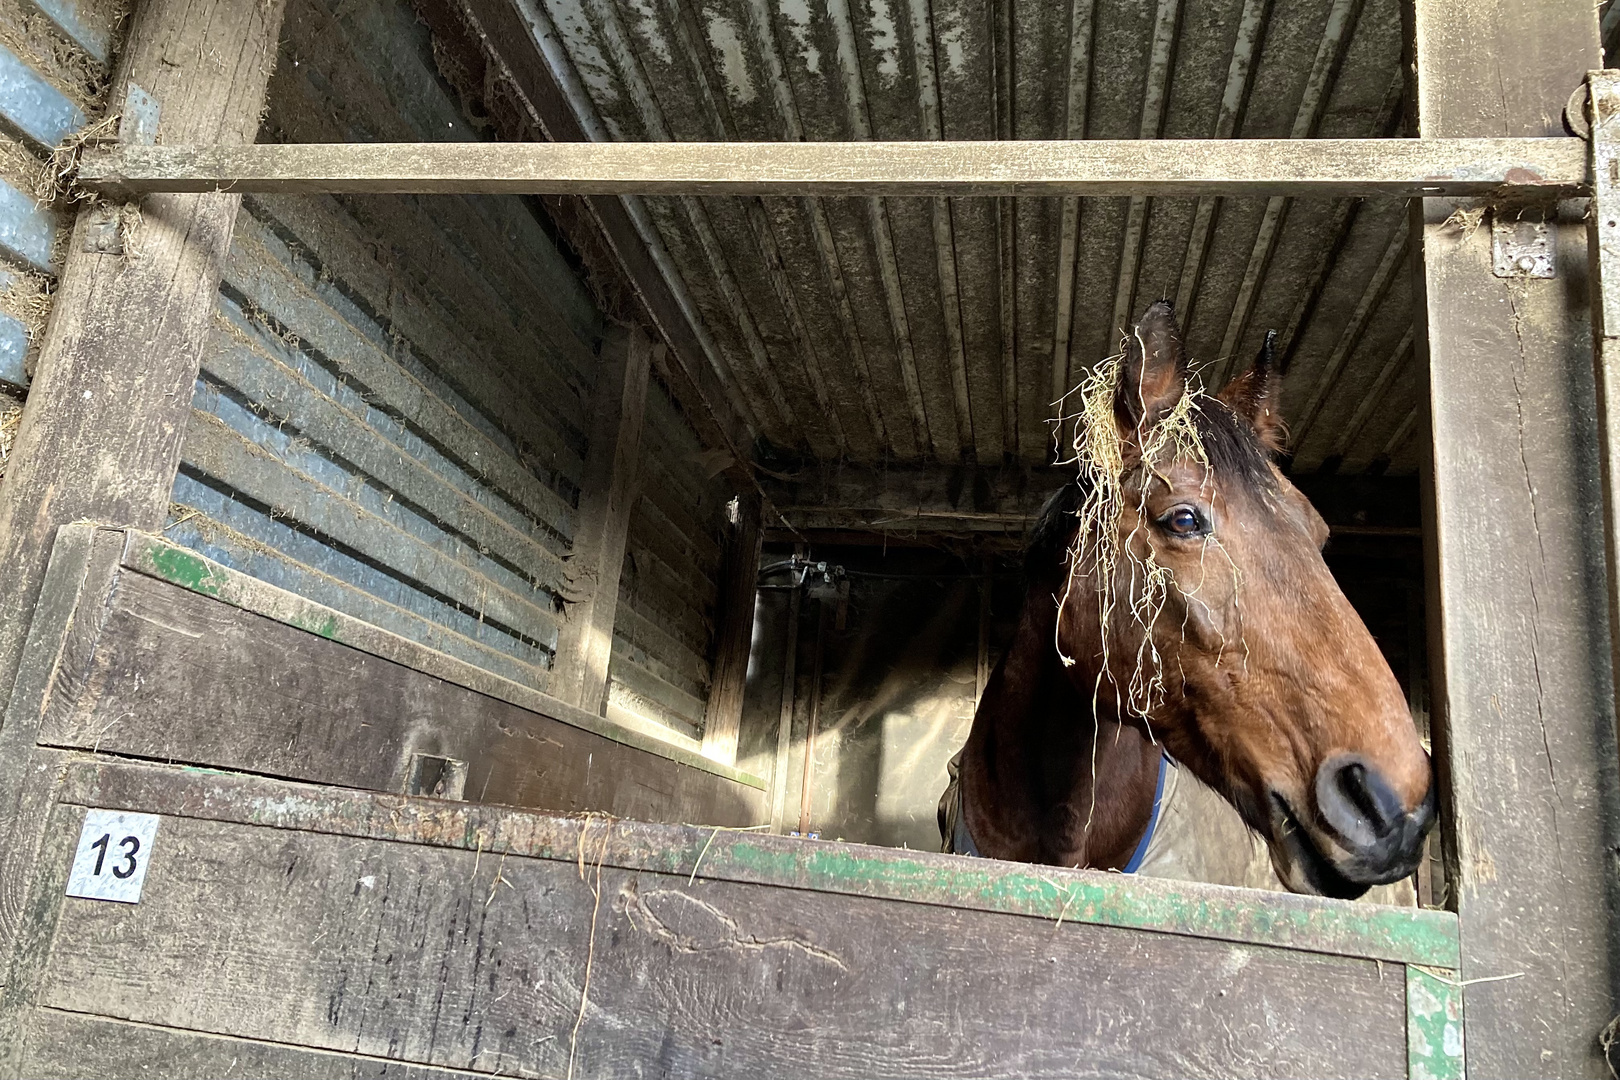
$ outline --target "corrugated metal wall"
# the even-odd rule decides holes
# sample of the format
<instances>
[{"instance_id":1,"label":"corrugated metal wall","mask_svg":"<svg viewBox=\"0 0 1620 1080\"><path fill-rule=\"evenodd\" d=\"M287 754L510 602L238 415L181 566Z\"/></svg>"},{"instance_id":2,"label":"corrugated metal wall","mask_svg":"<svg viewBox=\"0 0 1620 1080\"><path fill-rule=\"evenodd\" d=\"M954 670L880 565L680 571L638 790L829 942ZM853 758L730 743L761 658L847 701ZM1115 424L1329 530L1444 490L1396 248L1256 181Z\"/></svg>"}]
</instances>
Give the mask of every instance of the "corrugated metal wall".
<instances>
[{"instance_id":1,"label":"corrugated metal wall","mask_svg":"<svg viewBox=\"0 0 1620 1080\"><path fill-rule=\"evenodd\" d=\"M32 378L38 340L42 336L70 222L62 211L37 201L48 192L40 183L50 151L103 113L105 89L127 2L121 0L0 0L0 470L21 417L20 403Z\"/></svg>"},{"instance_id":2,"label":"corrugated metal wall","mask_svg":"<svg viewBox=\"0 0 1620 1080\"><path fill-rule=\"evenodd\" d=\"M241 211L177 478L168 535L211 558L527 685L546 688L556 645L603 319L533 202L513 198L511 197L249 198ZM614 642L611 706L697 737L708 693L724 489L707 478L698 438L657 380L649 390L642 495L634 513ZM479 138L438 71L429 36L406 4L385 0L343 4L291 0L264 138L291 141L437 140Z\"/></svg>"}]
</instances>

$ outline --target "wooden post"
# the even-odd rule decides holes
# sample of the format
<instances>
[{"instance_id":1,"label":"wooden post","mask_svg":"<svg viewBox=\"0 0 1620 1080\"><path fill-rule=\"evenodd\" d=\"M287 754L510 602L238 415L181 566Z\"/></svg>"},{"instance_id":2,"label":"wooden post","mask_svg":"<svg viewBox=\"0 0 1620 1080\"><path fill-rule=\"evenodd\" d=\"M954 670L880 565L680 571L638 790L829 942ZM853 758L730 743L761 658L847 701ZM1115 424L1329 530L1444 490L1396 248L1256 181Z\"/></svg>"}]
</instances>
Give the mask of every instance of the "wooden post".
<instances>
[{"instance_id":1,"label":"wooden post","mask_svg":"<svg viewBox=\"0 0 1620 1080\"><path fill-rule=\"evenodd\" d=\"M570 565L574 593L559 637L551 684L552 695L600 716L606 704L613 629L630 517L639 496L639 454L652 345L646 334L636 327L618 328L603 341L593 417Z\"/></svg>"},{"instance_id":2,"label":"wooden post","mask_svg":"<svg viewBox=\"0 0 1620 1080\"><path fill-rule=\"evenodd\" d=\"M218 287L240 200L239 194L148 195L134 227L111 225L120 243L108 242L105 210L80 213L55 299L54 310L0 497L0 703L8 699L55 532L61 524L85 519L149 530L163 527L199 365L199 353L214 318ZM149 0L136 11L111 95L114 109L123 108L121 139L169 144L254 142L274 57L285 0Z\"/></svg>"},{"instance_id":3,"label":"wooden post","mask_svg":"<svg viewBox=\"0 0 1620 1080\"><path fill-rule=\"evenodd\" d=\"M807 727L803 753L800 804L798 831L801 836L809 836L813 805L813 773L819 724L828 618L828 603L820 599L817 603L816 639L814 643L811 692Z\"/></svg>"},{"instance_id":4,"label":"wooden post","mask_svg":"<svg viewBox=\"0 0 1620 1080\"><path fill-rule=\"evenodd\" d=\"M796 692L798 640L803 588L794 587L790 595L787 619L787 637L784 653L781 700L778 725L778 735L771 780L771 832L781 834L785 826L786 800L786 785L790 758L792 722L795 708ZM801 558L805 552L805 544L795 544L794 554Z\"/></svg>"},{"instance_id":5,"label":"wooden post","mask_svg":"<svg viewBox=\"0 0 1620 1080\"><path fill-rule=\"evenodd\" d=\"M739 738L745 686L753 632L762 539L760 498L748 491L737 499L738 520L731 528L725 556L725 575L721 590L721 609L703 737L703 754L726 764L735 764Z\"/></svg>"},{"instance_id":6,"label":"wooden post","mask_svg":"<svg viewBox=\"0 0 1620 1080\"><path fill-rule=\"evenodd\" d=\"M1481 222L1479 201L1430 199L1414 205L1420 345L1427 353L1433 423L1431 595L1433 732L1444 789L1449 895L1459 915L1466 996L1464 1041L1469 1077L1602 1076L1597 1034L1614 1013L1616 754L1606 601L1596 583L1604 579L1597 407L1591 365L1582 205L1544 208L1557 259L1555 278L1494 273L1492 216L1510 222L1523 208L1500 204ZM1600 60L1596 8L1587 0L1409 0L1419 133L1422 137L1557 136L1564 103Z\"/></svg>"},{"instance_id":7,"label":"wooden post","mask_svg":"<svg viewBox=\"0 0 1620 1080\"><path fill-rule=\"evenodd\" d=\"M977 636L977 655L975 689L975 708L981 699L987 685L991 670L989 659L989 636L995 563L991 556L985 554L980 561L981 576L979 584L979 606Z\"/></svg>"}]
</instances>

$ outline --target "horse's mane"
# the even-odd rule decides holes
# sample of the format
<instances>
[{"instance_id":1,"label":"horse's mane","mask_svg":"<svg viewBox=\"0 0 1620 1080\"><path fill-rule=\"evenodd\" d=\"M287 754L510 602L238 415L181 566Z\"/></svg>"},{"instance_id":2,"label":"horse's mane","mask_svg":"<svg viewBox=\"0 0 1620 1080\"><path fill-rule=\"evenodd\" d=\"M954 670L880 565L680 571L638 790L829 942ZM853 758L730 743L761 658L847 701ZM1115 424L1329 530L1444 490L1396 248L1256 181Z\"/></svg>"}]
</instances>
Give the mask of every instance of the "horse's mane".
<instances>
[{"instance_id":1,"label":"horse's mane","mask_svg":"<svg viewBox=\"0 0 1620 1080\"><path fill-rule=\"evenodd\" d=\"M1191 415L1213 475L1238 484L1251 494L1276 493L1276 482L1270 463L1270 453L1249 425L1217 398L1211 398ZM1088 494L1081 478L1069 480L1047 500L1029 534L1025 550L1024 568L1026 579L1031 582L1045 579L1063 569L1076 528L1076 516Z\"/></svg>"}]
</instances>

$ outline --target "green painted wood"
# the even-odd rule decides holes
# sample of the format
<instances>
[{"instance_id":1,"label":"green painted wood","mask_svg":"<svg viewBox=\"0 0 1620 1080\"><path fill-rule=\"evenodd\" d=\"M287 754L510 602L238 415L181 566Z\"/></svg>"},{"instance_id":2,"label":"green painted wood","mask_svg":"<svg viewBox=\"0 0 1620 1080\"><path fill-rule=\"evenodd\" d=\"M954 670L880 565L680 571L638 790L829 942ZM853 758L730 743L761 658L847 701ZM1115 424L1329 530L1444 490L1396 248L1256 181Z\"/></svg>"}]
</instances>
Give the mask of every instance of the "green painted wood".
<instances>
[{"instance_id":1,"label":"green painted wood","mask_svg":"<svg viewBox=\"0 0 1620 1080\"><path fill-rule=\"evenodd\" d=\"M1463 988L1456 969L1435 969L1409 964L1406 969L1409 1071L1410 1080L1462 1080L1465 1074L1463 1029Z\"/></svg>"},{"instance_id":2,"label":"green painted wood","mask_svg":"<svg viewBox=\"0 0 1620 1080\"><path fill-rule=\"evenodd\" d=\"M1455 967L1460 956L1455 919L1450 913L1158 880L1103 872L1068 870L843 843L826 843L713 827L653 824L593 816L567 818L509 808L323 788L264 779L161 767L83 764L72 767L61 799L83 805L190 816L375 839L393 839L575 862L588 829L591 848L608 866L717 881L743 882L952 908L1025 915L1054 922L1076 922L1376 960Z\"/></svg>"},{"instance_id":3,"label":"green painted wood","mask_svg":"<svg viewBox=\"0 0 1620 1080\"><path fill-rule=\"evenodd\" d=\"M612 740L723 777L758 790L766 789L766 781L703 756L695 739L661 738L593 715L532 688L521 685L327 607L267 584L155 536L130 532L127 537L123 566L237 607L532 710Z\"/></svg>"}]
</instances>

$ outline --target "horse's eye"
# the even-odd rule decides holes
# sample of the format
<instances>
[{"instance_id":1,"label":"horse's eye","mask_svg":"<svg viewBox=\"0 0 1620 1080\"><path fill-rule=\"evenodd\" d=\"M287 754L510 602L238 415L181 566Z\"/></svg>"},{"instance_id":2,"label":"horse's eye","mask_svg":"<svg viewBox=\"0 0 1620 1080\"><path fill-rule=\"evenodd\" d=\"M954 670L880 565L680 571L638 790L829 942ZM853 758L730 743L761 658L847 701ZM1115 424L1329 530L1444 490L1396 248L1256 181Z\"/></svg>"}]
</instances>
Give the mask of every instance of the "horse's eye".
<instances>
[{"instance_id":1,"label":"horse's eye","mask_svg":"<svg viewBox=\"0 0 1620 1080\"><path fill-rule=\"evenodd\" d=\"M1208 529L1202 517L1193 507L1179 506L1172 509L1160 519L1161 525L1173 535L1184 537L1194 537L1206 533Z\"/></svg>"}]
</instances>

